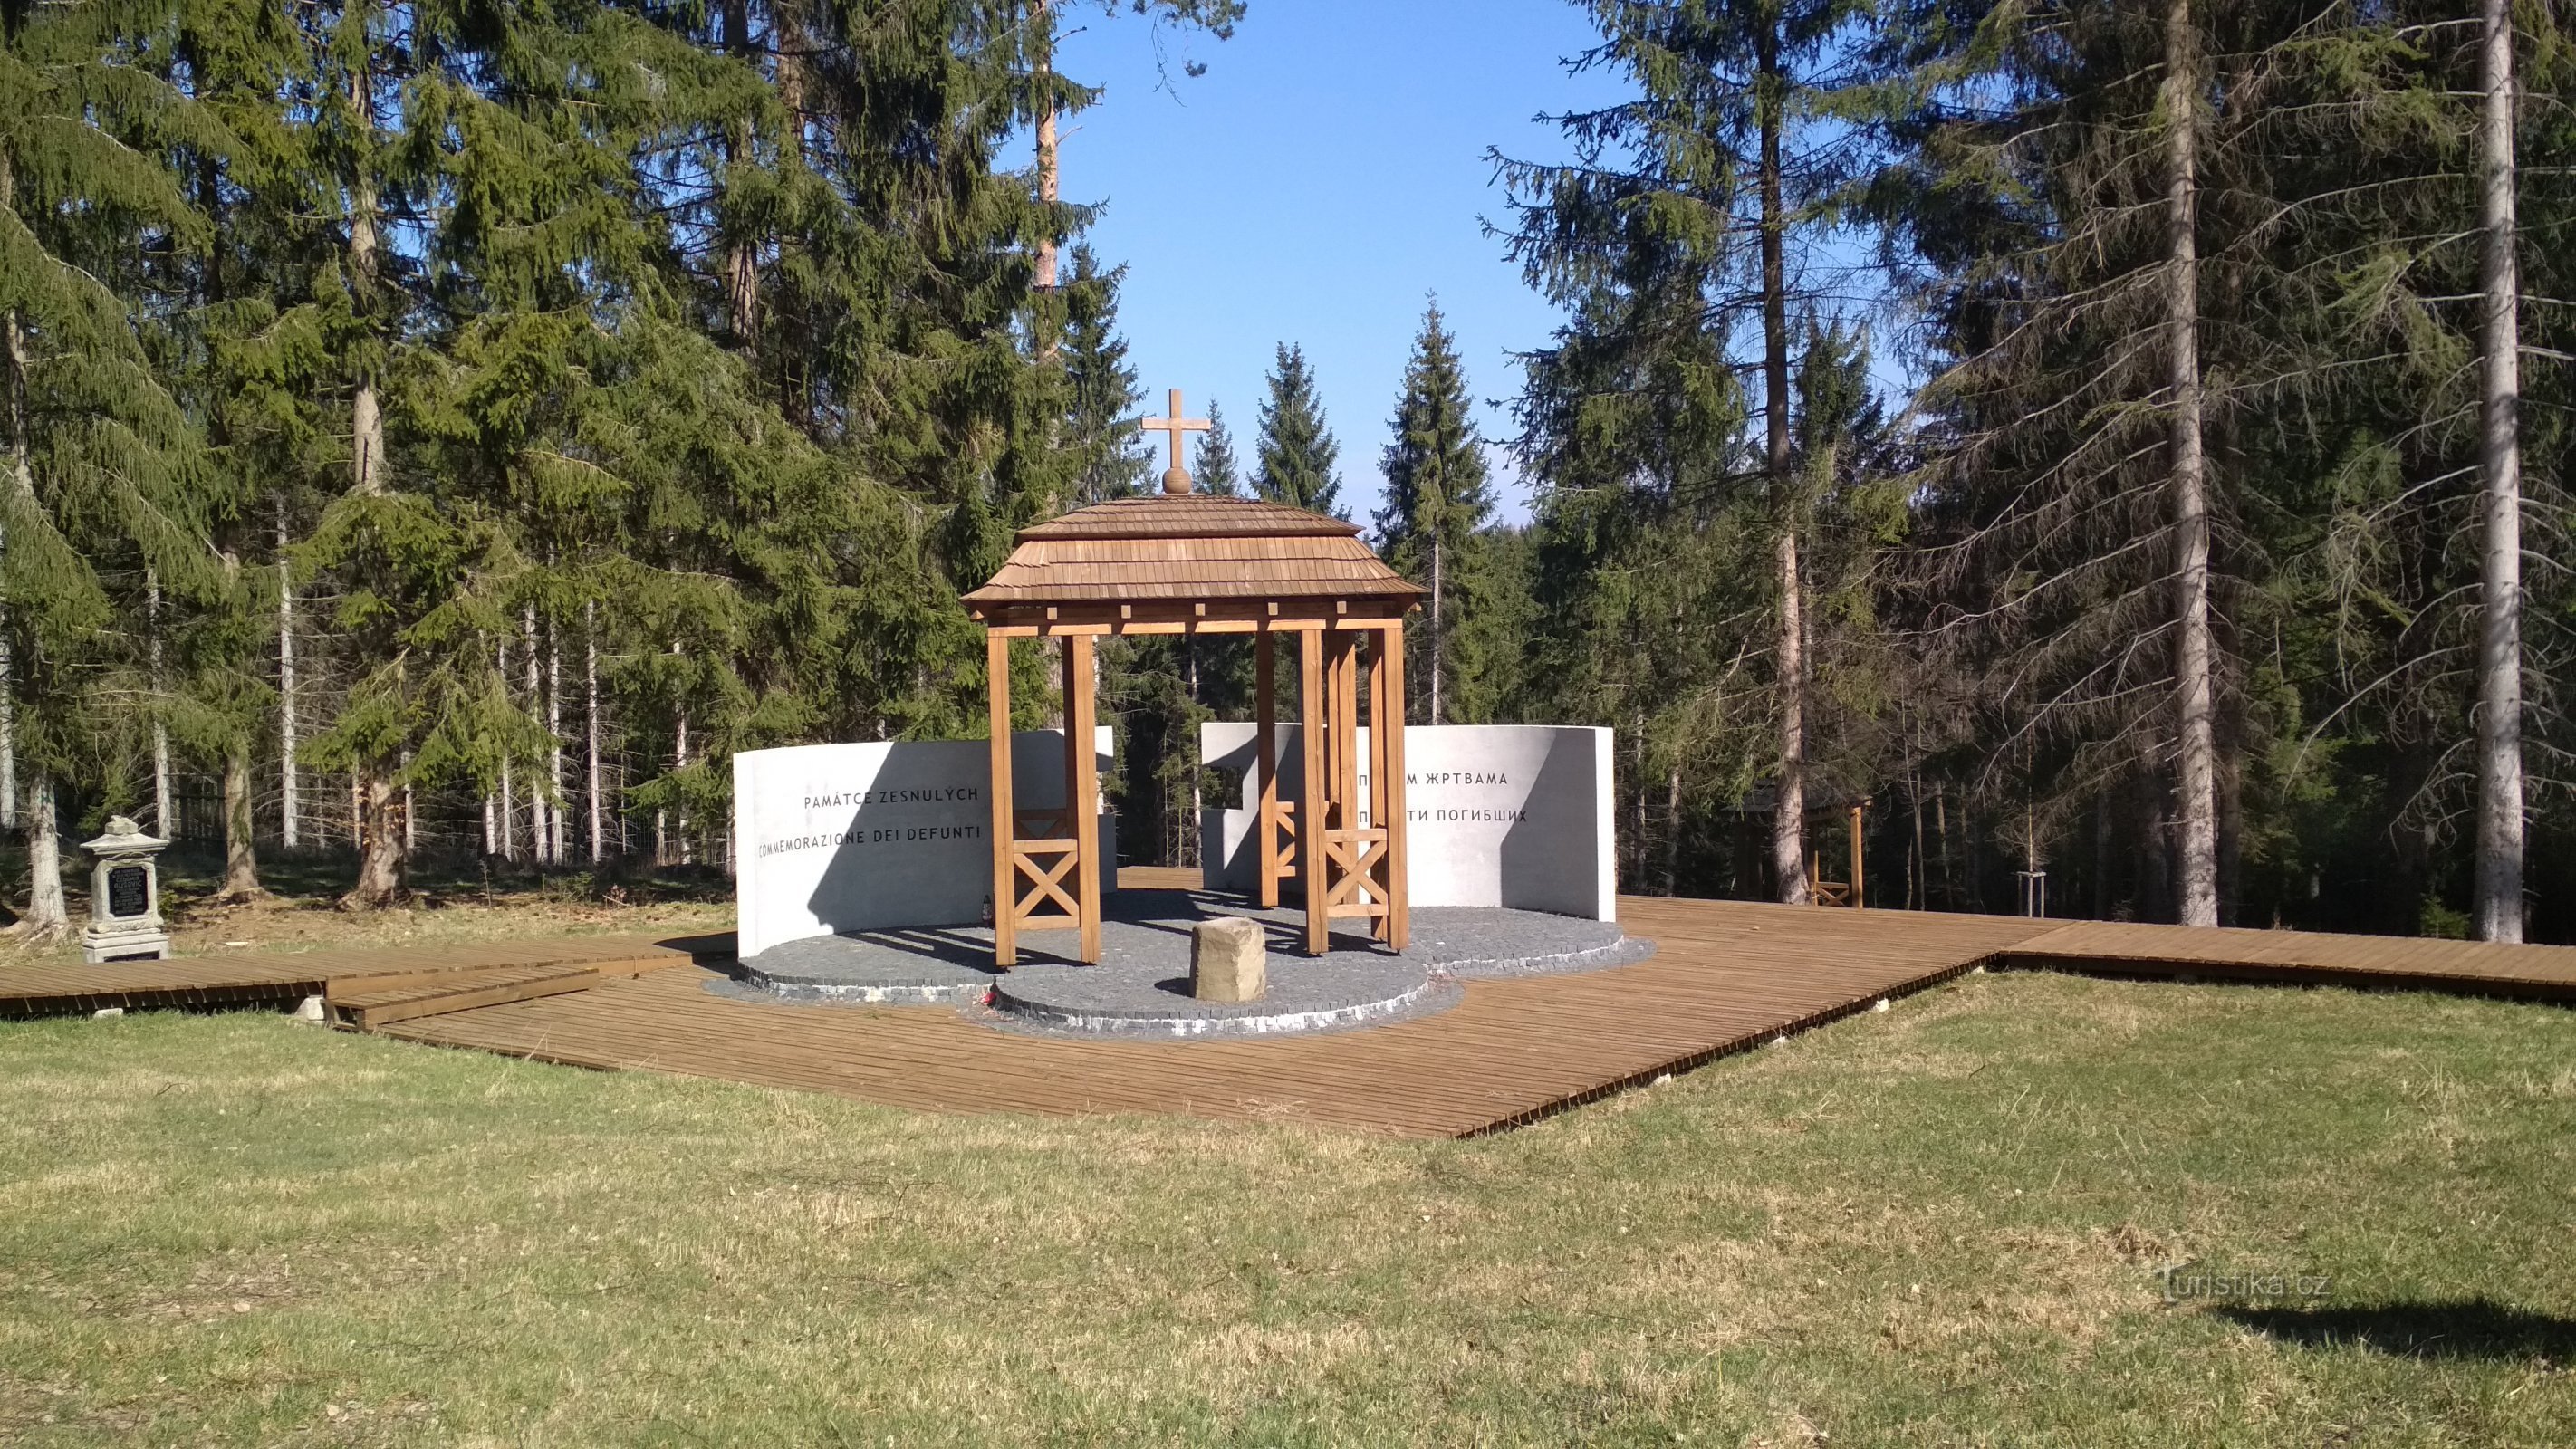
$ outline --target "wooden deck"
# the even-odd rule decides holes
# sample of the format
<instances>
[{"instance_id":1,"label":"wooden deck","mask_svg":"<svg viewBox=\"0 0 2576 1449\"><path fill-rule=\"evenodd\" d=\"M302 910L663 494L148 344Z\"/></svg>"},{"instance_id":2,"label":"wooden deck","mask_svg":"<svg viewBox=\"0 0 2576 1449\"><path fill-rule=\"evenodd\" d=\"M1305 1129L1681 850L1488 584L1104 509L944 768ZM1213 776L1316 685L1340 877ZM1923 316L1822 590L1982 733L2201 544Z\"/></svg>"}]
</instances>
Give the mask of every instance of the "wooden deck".
<instances>
[{"instance_id":1,"label":"wooden deck","mask_svg":"<svg viewBox=\"0 0 2576 1449\"><path fill-rule=\"evenodd\" d=\"M291 1004L363 982L386 986L401 979L546 966L599 967L623 963L678 964L698 955L731 954L731 936L677 937L635 934L429 947L335 949L304 952L257 952L99 965L9 965L0 957L0 1017L76 1013L108 1008L148 1009Z\"/></svg>"},{"instance_id":2,"label":"wooden deck","mask_svg":"<svg viewBox=\"0 0 2576 1449\"><path fill-rule=\"evenodd\" d=\"M1467 983L1460 1004L1436 1016L1348 1033L1234 1041L1067 1040L993 1030L944 1007L801 1006L728 1000L705 989L717 976L689 959L723 954L728 939L625 936L441 949L228 957L107 967L0 969L0 1015L106 1007L288 1002L325 992L342 1024L408 1040L596 1068L653 1070L809 1090L910 1109L1048 1114L1179 1113L1227 1119L1284 1120L1419 1136L1464 1136L1513 1126L1920 989L1982 964L2415 988L2576 1000L2576 948L2487 946L2469 943L1623 897L1623 923L1660 944L1650 961L1592 973ZM1194 873L1125 871L1124 888L1193 884Z\"/></svg>"},{"instance_id":3,"label":"wooden deck","mask_svg":"<svg viewBox=\"0 0 2576 1449\"><path fill-rule=\"evenodd\" d=\"M974 1024L948 1008L771 1005L722 999L705 992L706 972L668 971L570 994L392 1024L385 1035L583 1066L656 1070L812 1090L908 1108L1072 1115L1139 1112L1308 1122L1421 1136L1461 1136L1508 1127L1945 979L2049 927L2016 919L1830 912L1727 903L1624 901L1629 930L1658 939L1658 956L1640 964L1583 974L1468 983L1462 1003L1436 1016L1347 1033L1242 1041L1088 1041L1028 1036Z\"/></svg>"}]
</instances>

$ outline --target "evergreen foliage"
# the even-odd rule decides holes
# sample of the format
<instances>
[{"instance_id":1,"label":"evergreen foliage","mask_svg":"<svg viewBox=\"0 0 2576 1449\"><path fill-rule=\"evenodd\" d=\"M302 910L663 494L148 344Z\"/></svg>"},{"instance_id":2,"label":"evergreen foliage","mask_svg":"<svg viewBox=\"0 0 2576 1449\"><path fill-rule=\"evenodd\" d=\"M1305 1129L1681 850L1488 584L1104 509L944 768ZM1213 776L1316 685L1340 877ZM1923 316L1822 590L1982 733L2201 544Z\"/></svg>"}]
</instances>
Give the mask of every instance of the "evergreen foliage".
<instances>
[{"instance_id":1,"label":"evergreen foliage","mask_svg":"<svg viewBox=\"0 0 2576 1449\"><path fill-rule=\"evenodd\" d=\"M1255 471L1250 481L1256 494L1265 499L1337 517L1347 516L1340 501L1341 482L1336 471L1338 446L1327 425L1313 376L1300 348L1282 342L1276 349L1274 368L1267 376L1268 395L1261 408Z\"/></svg>"},{"instance_id":2,"label":"evergreen foliage","mask_svg":"<svg viewBox=\"0 0 2576 1449\"><path fill-rule=\"evenodd\" d=\"M1071 397L1067 423L1079 458L1077 497L1082 504L1132 494L1152 469L1152 457L1136 424L1142 399L1134 368L1126 362L1127 344L1114 328L1118 289L1124 268L1102 271L1090 246L1075 247L1073 272L1064 288L1069 327L1062 355Z\"/></svg>"},{"instance_id":3,"label":"evergreen foliage","mask_svg":"<svg viewBox=\"0 0 2576 1449\"><path fill-rule=\"evenodd\" d=\"M1427 724L1489 722L1497 708L1490 657L1498 645L1489 622L1493 594L1485 560L1484 536L1495 510L1481 440L1475 432L1464 370L1435 301L1428 305L1390 427L1394 437L1381 455L1386 496L1373 521L1380 553L1394 570L1431 591L1420 625L1408 634L1408 684L1414 696L1409 712Z\"/></svg>"},{"instance_id":4,"label":"evergreen foliage","mask_svg":"<svg viewBox=\"0 0 2576 1449\"><path fill-rule=\"evenodd\" d=\"M1226 424L1220 406L1211 401L1208 410L1209 429L1198 436L1192 449L1190 465L1196 490L1218 496L1243 497L1245 486L1230 430Z\"/></svg>"},{"instance_id":5,"label":"evergreen foliage","mask_svg":"<svg viewBox=\"0 0 2576 1449\"><path fill-rule=\"evenodd\" d=\"M1393 413L1372 532L1383 558L1436 593L1410 632L1415 720L1611 724L1625 887L1794 897L1848 800L1870 800L1871 904L1996 910L2045 889L2060 914L2576 937L2576 841L2562 700L2576 592L2565 567L2576 348L2576 52L2557 7L2399 3L1586 0L1602 41L1575 61L1621 93L1564 123L1564 164L1507 163L1509 252L1563 323L1525 362L1513 444L1532 517L1503 525L1453 337L1427 312ZM227 893L257 892L264 853L349 852L361 907L399 899L411 851L482 850L497 868L723 870L734 750L817 740L969 737L984 729L983 640L958 603L1030 521L1134 490L1153 469L1117 303L1125 273L1081 242L1092 208L1057 196L1054 121L1101 98L1053 63L1069 15L1090 10L1229 34L1238 0L733 0L673 9L576 0L463 9L196 0L174 6L0 4L0 818L30 849L23 933L63 929L60 835L118 810L227 846ZM1130 859L1188 863L1212 792L1197 729L1251 712L1252 651L1241 637L1113 639L1100 652ZM1199 489L1343 513L1338 451L1305 356L1281 343L1245 457L1216 409L1192 459ZM1048 721L1053 657L1012 651L1022 724Z\"/></svg>"},{"instance_id":6,"label":"evergreen foliage","mask_svg":"<svg viewBox=\"0 0 2576 1449\"><path fill-rule=\"evenodd\" d=\"M168 38L117 28L153 19L108 8L11 6L0 10L0 447L0 663L11 700L0 747L13 793L23 779L32 879L23 932L42 939L67 927L56 851L65 792L84 779L97 779L133 741L136 716L111 707L116 698L149 695L132 687L137 639L118 626L142 615L148 580L191 594L220 588L220 571L203 541L208 501L202 442L155 357L161 323L118 291L142 292L141 256L202 248L210 231L161 157L174 140L219 145L214 121L158 77L121 61L126 50Z\"/></svg>"}]
</instances>

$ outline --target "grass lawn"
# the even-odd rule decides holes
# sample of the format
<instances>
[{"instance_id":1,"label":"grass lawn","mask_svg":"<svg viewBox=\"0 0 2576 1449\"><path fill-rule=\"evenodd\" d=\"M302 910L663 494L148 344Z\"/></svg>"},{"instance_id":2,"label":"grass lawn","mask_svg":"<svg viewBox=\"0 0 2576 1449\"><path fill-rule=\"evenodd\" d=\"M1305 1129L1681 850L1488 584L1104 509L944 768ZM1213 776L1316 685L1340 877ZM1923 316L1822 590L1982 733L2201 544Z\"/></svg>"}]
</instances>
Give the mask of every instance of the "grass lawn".
<instances>
[{"instance_id":1,"label":"grass lawn","mask_svg":"<svg viewBox=\"0 0 2576 1449\"><path fill-rule=\"evenodd\" d=\"M922 1444L1512 1444L2566 1446L2576 1431L2576 1012L2438 997L1985 975L1641 1092L1486 1141L1429 1144L1172 1120L1051 1121L921 1116L723 1084L559 1069L301 1027L273 1015L151 1016L0 1025L0 1438L13 1443ZM2158 1266L2192 1259L2185 1277L2256 1290L2168 1303Z\"/></svg>"},{"instance_id":2,"label":"grass lawn","mask_svg":"<svg viewBox=\"0 0 2576 1449\"><path fill-rule=\"evenodd\" d=\"M636 867L624 878L598 879L579 866L547 871L459 856L417 858L410 873L412 900L402 909L373 913L340 911L335 901L355 883L356 858L345 848L263 856L260 872L268 897L236 905L213 900L224 870L219 847L183 842L161 855L162 908L179 956L220 955L236 951L298 951L360 944L403 947L450 944L527 936L667 931L679 935L733 929L733 882L715 869ZM33 949L0 945L0 973L17 961L78 962L79 930L88 920L89 858L73 850L63 875L73 930L62 942ZM0 846L0 881L15 882L10 899L22 899L26 873L25 851Z\"/></svg>"}]
</instances>

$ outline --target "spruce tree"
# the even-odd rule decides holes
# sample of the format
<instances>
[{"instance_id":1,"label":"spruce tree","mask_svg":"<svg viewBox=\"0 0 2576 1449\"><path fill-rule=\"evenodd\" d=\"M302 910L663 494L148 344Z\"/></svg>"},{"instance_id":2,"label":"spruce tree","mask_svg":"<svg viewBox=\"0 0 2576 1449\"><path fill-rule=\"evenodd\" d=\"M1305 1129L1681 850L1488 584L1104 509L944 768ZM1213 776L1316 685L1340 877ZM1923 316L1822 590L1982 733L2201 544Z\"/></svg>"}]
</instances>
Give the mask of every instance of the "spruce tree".
<instances>
[{"instance_id":1,"label":"spruce tree","mask_svg":"<svg viewBox=\"0 0 2576 1449\"><path fill-rule=\"evenodd\" d=\"M108 688L133 661L117 616L138 620L148 584L196 592L207 585L212 563L200 545L202 441L142 341L154 328L145 298L112 285L135 280L140 256L196 249L208 232L161 159L174 138L210 125L178 92L117 57L158 37L118 31L128 13L99 7L8 7L0 17L0 229L0 593L0 692L6 692L9 765L27 784L23 819L30 864L29 903L13 929L39 940L67 930L59 851L66 787L106 772L120 752L120 713Z\"/></svg>"},{"instance_id":2,"label":"spruce tree","mask_svg":"<svg viewBox=\"0 0 2576 1449\"><path fill-rule=\"evenodd\" d=\"M1267 375L1268 396L1261 408L1253 488L1263 499L1336 517L1346 517L1340 503L1340 481L1335 471L1338 448L1326 422L1312 374L1300 348L1282 342L1277 346L1274 369Z\"/></svg>"},{"instance_id":3,"label":"spruce tree","mask_svg":"<svg viewBox=\"0 0 2576 1449\"><path fill-rule=\"evenodd\" d=\"M1796 470L1791 432L1792 313L1819 296L1836 196L1876 130L1862 7L1851 0L1799 0L1754 6L1711 6L1692 0L1591 0L1587 7L1604 39L1575 65L1619 73L1633 93L1599 110L1560 118L1576 157L1568 165L1503 163L1521 217L1511 244L1528 277L1577 314L1573 329L1634 328L1633 336L1583 338L1607 347L1597 362L1532 370L1533 393L1605 364L1620 373L1597 382L1674 394L1662 407L1702 407L1685 396L1726 390L1718 379L1642 371L1658 356L1678 362L1700 348L1703 330L1732 339L1739 327L1761 346L1746 368L1762 377L1758 465L1716 467L1696 502L1761 510L1770 625L1750 656L1767 666L1771 686L1761 698L1773 728L1770 875L1780 901L1806 901L1805 781L1819 723L1810 720L1812 602L1803 558L1812 538L1812 502ZM1541 429L1534 451L1618 447L1602 437L1552 431L1568 419L1560 401L1538 398L1528 417Z\"/></svg>"},{"instance_id":4,"label":"spruce tree","mask_svg":"<svg viewBox=\"0 0 2576 1449\"><path fill-rule=\"evenodd\" d=\"M1253 646L1247 637L1230 635L1184 636L1182 666L1187 697L1211 719L1249 719L1257 683ZM1197 491L1215 496L1240 498L1247 491L1231 434L1220 405L1211 401L1206 412L1210 427L1196 439L1190 464ZM1195 798L1203 800L1209 789L1204 771L1190 775L1187 783ZM1188 741L1191 762L1199 760L1195 730ZM1195 819L1188 828L1197 831Z\"/></svg>"},{"instance_id":5,"label":"spruce tree","mask_svg":"<svg viewBox=\"0 0 2576 1449\"><path fill-rule=\"evenodd\" d=\"M1488 721L1495 704L1481 647L1487 642L1478 628L1488 593L1481 537L1493 514L1493 499L1462 366L1435 301L1427 306L1391 424L1393 439L1383 453L1386 499L1374 520L1380 551L1390 566L1430 591L1423 622L1409 638L1418 707L1411 711L1429 725Z\"/></svg>"},{"instance_id":6,"label":"spruce tree","mask_svg":"<svg viewBox=\"0 0 2576 1449\"><path fill-rule=\"evenodd\" d=\"M284 14L265 6L207 5L180 8L174 42L162 55L163 73L214 125L175 139L166 160L211 233L205 249L166 256L158 287L171 308L164 367L174 391L205 432L206 540L223 567L219 585L197 599L173 598L165 708L181 765L218 778L225 864L216 899L236 902L263 894L258 867L255 769L285 701L271 677L280 637L278 606L286 575L276 524L311 515L312 393L319 389L317 339L306 329L278 324L311 267L315 231L303 129L279 89L311 63L303 37Z\"/></svg>"},{"instance_id":7,"label":"spruce tree","mask_svg":"<svg viewBox=\"0 0 2576 1449\"><path fill-rule=\"evenodd\" d=\"M1078 458L1077 496L1084 504L1132 494L1150 469L1151 459L1136 423L1142 401L1134 368L1127 363L1128 343L1116 330L1117 295L1124 268L1102 271L1090 246L1075 247L1073 272L1063 289L1068 322L1062 356L1070 398L1066 438Z\"/></svg>"},{"instance_id":8,"label":"spruce tree","mask_svg":"<svg viewBox=\"0 0 2576 1449\"><path fill-rule=\"evenodd\" d=\"M1216 496L1239 497L1244 493L1244 481L1229 429L1218 404L1211 402L1208 406L1209 429L1198 436L1193 447L1190 465L1196 490Z\"/></svg>"}]
</instances>

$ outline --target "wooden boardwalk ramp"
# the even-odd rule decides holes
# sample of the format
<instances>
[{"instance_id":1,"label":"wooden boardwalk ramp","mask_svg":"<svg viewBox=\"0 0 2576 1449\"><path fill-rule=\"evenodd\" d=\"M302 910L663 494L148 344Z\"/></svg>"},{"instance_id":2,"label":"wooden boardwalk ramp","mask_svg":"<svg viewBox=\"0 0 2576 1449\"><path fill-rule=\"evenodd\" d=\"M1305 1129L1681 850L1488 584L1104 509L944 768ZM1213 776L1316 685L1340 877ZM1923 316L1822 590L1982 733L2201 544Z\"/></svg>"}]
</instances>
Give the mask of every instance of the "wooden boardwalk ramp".
<instances>
[{"instance_id":1,"label":"wooden boardwalk ramp","mask_svg":"<svg viewBox=\"0 0 2576 1449\"><path fill-rule=\"evenodd\" d=\"M692 958L674 952L596 962L499 966L434 973L333 979L323 994L333 1023L359 1030L380 1030L398 1022L590 989L607 981L693 964Z\"/></svg>"},{"instance_id":2,"label":"wooden boardwalk ramp","mask_svg":"<svg viewBox=\"0 0 2576 1449\"><path fill-rule=\"evenodd\" d=\"M2477 942L2230 928L2198 928L2097 921L2067 922L2015 946L2007 955L2012 964L2135 975L2208 977L2388 989L2417 989L2565 1000L2576 994L2576 946L2501 945Z\"/></svg>"},{"instance_id":3,"label":"wooden boardwalk ramp","mask_svg":"<svg viewBox=\"0 0 2576 1449\"><path fill-rule=\"evenodd\" d=\"M410 985L423 986L449 977L544 967L563 969L686 964L700 956L731 955L731 935L684 937L630 934L426 947L324 949L307 952L257 952L103 964L0 965L0 1017L83 1013L106 1008L151 1009L293 1005L310 996Z\"/></svg>"}]
</instances>

